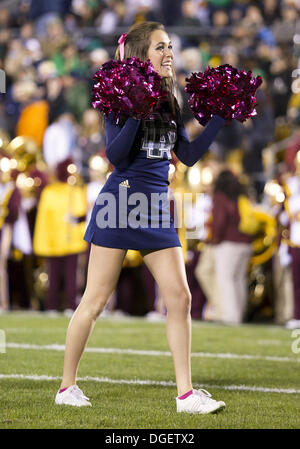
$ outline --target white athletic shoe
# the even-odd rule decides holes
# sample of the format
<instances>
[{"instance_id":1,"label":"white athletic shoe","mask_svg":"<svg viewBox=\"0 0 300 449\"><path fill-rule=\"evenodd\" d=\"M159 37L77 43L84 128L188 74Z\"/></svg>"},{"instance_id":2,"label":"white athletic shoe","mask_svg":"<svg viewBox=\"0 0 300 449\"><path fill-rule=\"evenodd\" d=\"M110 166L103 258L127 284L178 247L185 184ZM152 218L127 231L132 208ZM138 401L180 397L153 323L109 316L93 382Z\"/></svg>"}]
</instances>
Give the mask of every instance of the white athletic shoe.
<instances>
[{"instance_id":1,"label":"white athletic shoe","mask_svg":"<svg viewBox=\"0 0 300 449\"><path fill-rule=\"evenodd\" d=\"M285 324L286 329L292 330L296 329L300 329L300 320L294 319L290 319L292 320L287 321Z\"/></svg>"},{"instance_id":2,"label":"white athletic shoe","mask_svg":"<svg viewBox=\"0 0 300 449\"><path fill-rule=\"evenodd\" d=\"M187 398L183 399L176 398L177 408L177 412L182 412L203 414L212 413L220 410L225 407L225 403L222 401L217 401L211 398L211 394L203 389L198 390L193 390L193 393L188 396Z\"/></svg>"},{"instance_id":3,"label":"white athletic shoe","mask_svg":"<svg viewBox=\"0 0 300 449\"><path fill-rule=\"evenodd\" d=\"M64 391L60 393L58 390L55 400L55 404L60 405L70 405L78 407L85 406L89 406L93 405L89 402L89 398L84 395L80 388L76 385L73 385L69 387Z\"/></svg>"}]
</instances>

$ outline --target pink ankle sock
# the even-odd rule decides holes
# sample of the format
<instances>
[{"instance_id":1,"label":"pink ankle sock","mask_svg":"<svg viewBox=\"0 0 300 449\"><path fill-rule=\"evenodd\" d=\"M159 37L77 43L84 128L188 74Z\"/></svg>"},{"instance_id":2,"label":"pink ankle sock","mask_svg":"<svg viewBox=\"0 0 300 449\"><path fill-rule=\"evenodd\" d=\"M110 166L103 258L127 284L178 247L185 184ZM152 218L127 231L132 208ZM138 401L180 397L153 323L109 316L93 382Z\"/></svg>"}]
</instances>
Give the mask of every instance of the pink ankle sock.
<instances>
[{"instance_id":1,"label":"pink ankle sock","mask_svg":"<svg viewBox=\"0 0 300 449\"><path fill-rule=\"evenodd\" d=\"M68 387L62 389L60 389L59 392L60 393L64 392Z\"/></svg>"},{"instance_id":2,"label":"pink ankle sock","mask_svg":"<svg viewBox=\"0 0 300 449\"><path fill-rule=\"evenodd\" d=\"M181 400L185 399L190 396L193 392L193 390L191 390L189 391L183 395L179 397L177 398Z\"/></svg>"}]
</instances>

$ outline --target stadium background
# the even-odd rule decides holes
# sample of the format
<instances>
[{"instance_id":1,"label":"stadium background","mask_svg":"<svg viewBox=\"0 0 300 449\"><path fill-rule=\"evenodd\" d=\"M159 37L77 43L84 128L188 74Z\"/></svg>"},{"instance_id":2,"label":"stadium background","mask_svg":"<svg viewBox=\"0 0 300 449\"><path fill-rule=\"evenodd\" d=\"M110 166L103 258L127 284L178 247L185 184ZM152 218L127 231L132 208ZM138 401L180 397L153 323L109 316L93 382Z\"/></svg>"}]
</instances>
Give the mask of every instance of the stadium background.
<instances>
[{"instance_id":1,"label":"stadium background","mask_svg":"<svg viewBox=\"0 0 300 449\"><path fill-rule=\"evenodd\" d=\"M299 73L300 39L299 0L268 0L263 2L242 0L181 1L113 0L109 1L81 0L51 2L22 0L0 2L0 67L6 74L6 92L0 96L0 128L2 184L12 181L21 193L21 203L28 223L29 237L13 240L7 259L7 299L8 310L54 310L46 305L49 287L49 260L31 251L36 214L42 189L54 180L54 170L60 148L64 156L70 156L73 162L68 165L68 186L83 188L93 182L102 184L111 168L105 158L105 139L100 127L97 112L91 109L92 77L98 67L113 56L118 38L132 23L145 20L156 20L164 23L173 42L178 86L178 98L182 107L184 121L191 139L202 131L189 112L184 86L189 73L226 63L262 76L264 83L258 94L258 114L245 125L235 122L221 131L211 148L211 155L191 172L178 164L173 175L173 190L205 191L210 185L213 164L227 164L248 187L252 197L266 213L276 219L275 229L266 228L257 245L249 271L248 308L245 321L286 323L293 315L293 298L290 265L282 265L278 250L283 228L277 217L284 206L285 195L282 179L291 169L299 146L300 100L300 81ZM144 316L157 308L158 296L154 281L141 262L138 253L129 253L110 307L121 314ZM195 276L195 269L205 242L200 239L187 240L181 229L189 283L193 295L192 318L202 320L206 298ZM78 302L84 288L88 251L86 247L73 262L76 269L76 297ZM62 116L67 126L65 147L61 148L62 139L59 133L47 142L45 136L53 124L60 124ZM67 309L64 293L68 287L62 283L58 311ZM7 156L17 164L7 166Z\"/></svg>"}]
</instances>

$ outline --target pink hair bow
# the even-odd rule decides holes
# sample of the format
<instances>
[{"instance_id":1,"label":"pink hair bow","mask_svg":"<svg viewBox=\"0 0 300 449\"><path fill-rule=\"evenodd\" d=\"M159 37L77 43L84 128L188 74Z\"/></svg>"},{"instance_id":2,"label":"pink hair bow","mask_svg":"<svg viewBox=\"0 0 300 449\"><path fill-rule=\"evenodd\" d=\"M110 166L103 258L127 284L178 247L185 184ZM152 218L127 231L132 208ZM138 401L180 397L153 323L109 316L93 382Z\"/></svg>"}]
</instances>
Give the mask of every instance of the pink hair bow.
<instances>
[{"instance_id":1,"label":"pink hair bow","mask_svg":"<svg viewBox=\"0 0 300 449\"><path fill-rule=\"evenodd\" d=\"M128 34L127 33L123 33L120 37L118 41L118 42L120 46L120 59L123 60L124 58L124 51L125 41Z\"/></svg>"}]
</instances>

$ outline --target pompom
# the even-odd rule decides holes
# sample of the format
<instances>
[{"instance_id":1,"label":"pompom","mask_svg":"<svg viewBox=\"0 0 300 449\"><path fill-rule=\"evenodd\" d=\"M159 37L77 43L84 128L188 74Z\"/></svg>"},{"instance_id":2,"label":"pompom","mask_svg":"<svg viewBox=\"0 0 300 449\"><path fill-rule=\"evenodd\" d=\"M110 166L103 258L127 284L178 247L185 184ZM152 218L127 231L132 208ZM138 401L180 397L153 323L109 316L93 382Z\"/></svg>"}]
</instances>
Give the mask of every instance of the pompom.
<instances>
[{"instance_id":1,"label":"pompom","mask_svg":"<svg viewBox=\"0 0 300 449\"><path fill-rule=\"evenodd\" d=\"M256 99L255 94L257 89L262 83L262 77L253 77L251 71L247 71L237 69L228 64L213 68L208 67L204 72L193 73L190 78L186 79L187 83L185 90L190 96L188 103L193 114L200 124L204 126L210 120L213 115L219 115L229 122L233 119L243 122L249 118L256 115Z\"/></svg>"},{"instance_id":2,"label":"pompom","mask_svg":"<svg viewBox=\"0 0 300 449\"><path fill-rule=\"evenodd\" d=\"M117 120L121 116L129 116L139 119L147 117L156 107L160 99L165 98L166 92L162 89L161 84L162 78L155 70L149 59L144 62L135 56L124 61L111 60L105 63L94 75L94 80L92 104L94 108L98 109L106 115L112 112Z\"/></svg>"}]
</instances>

